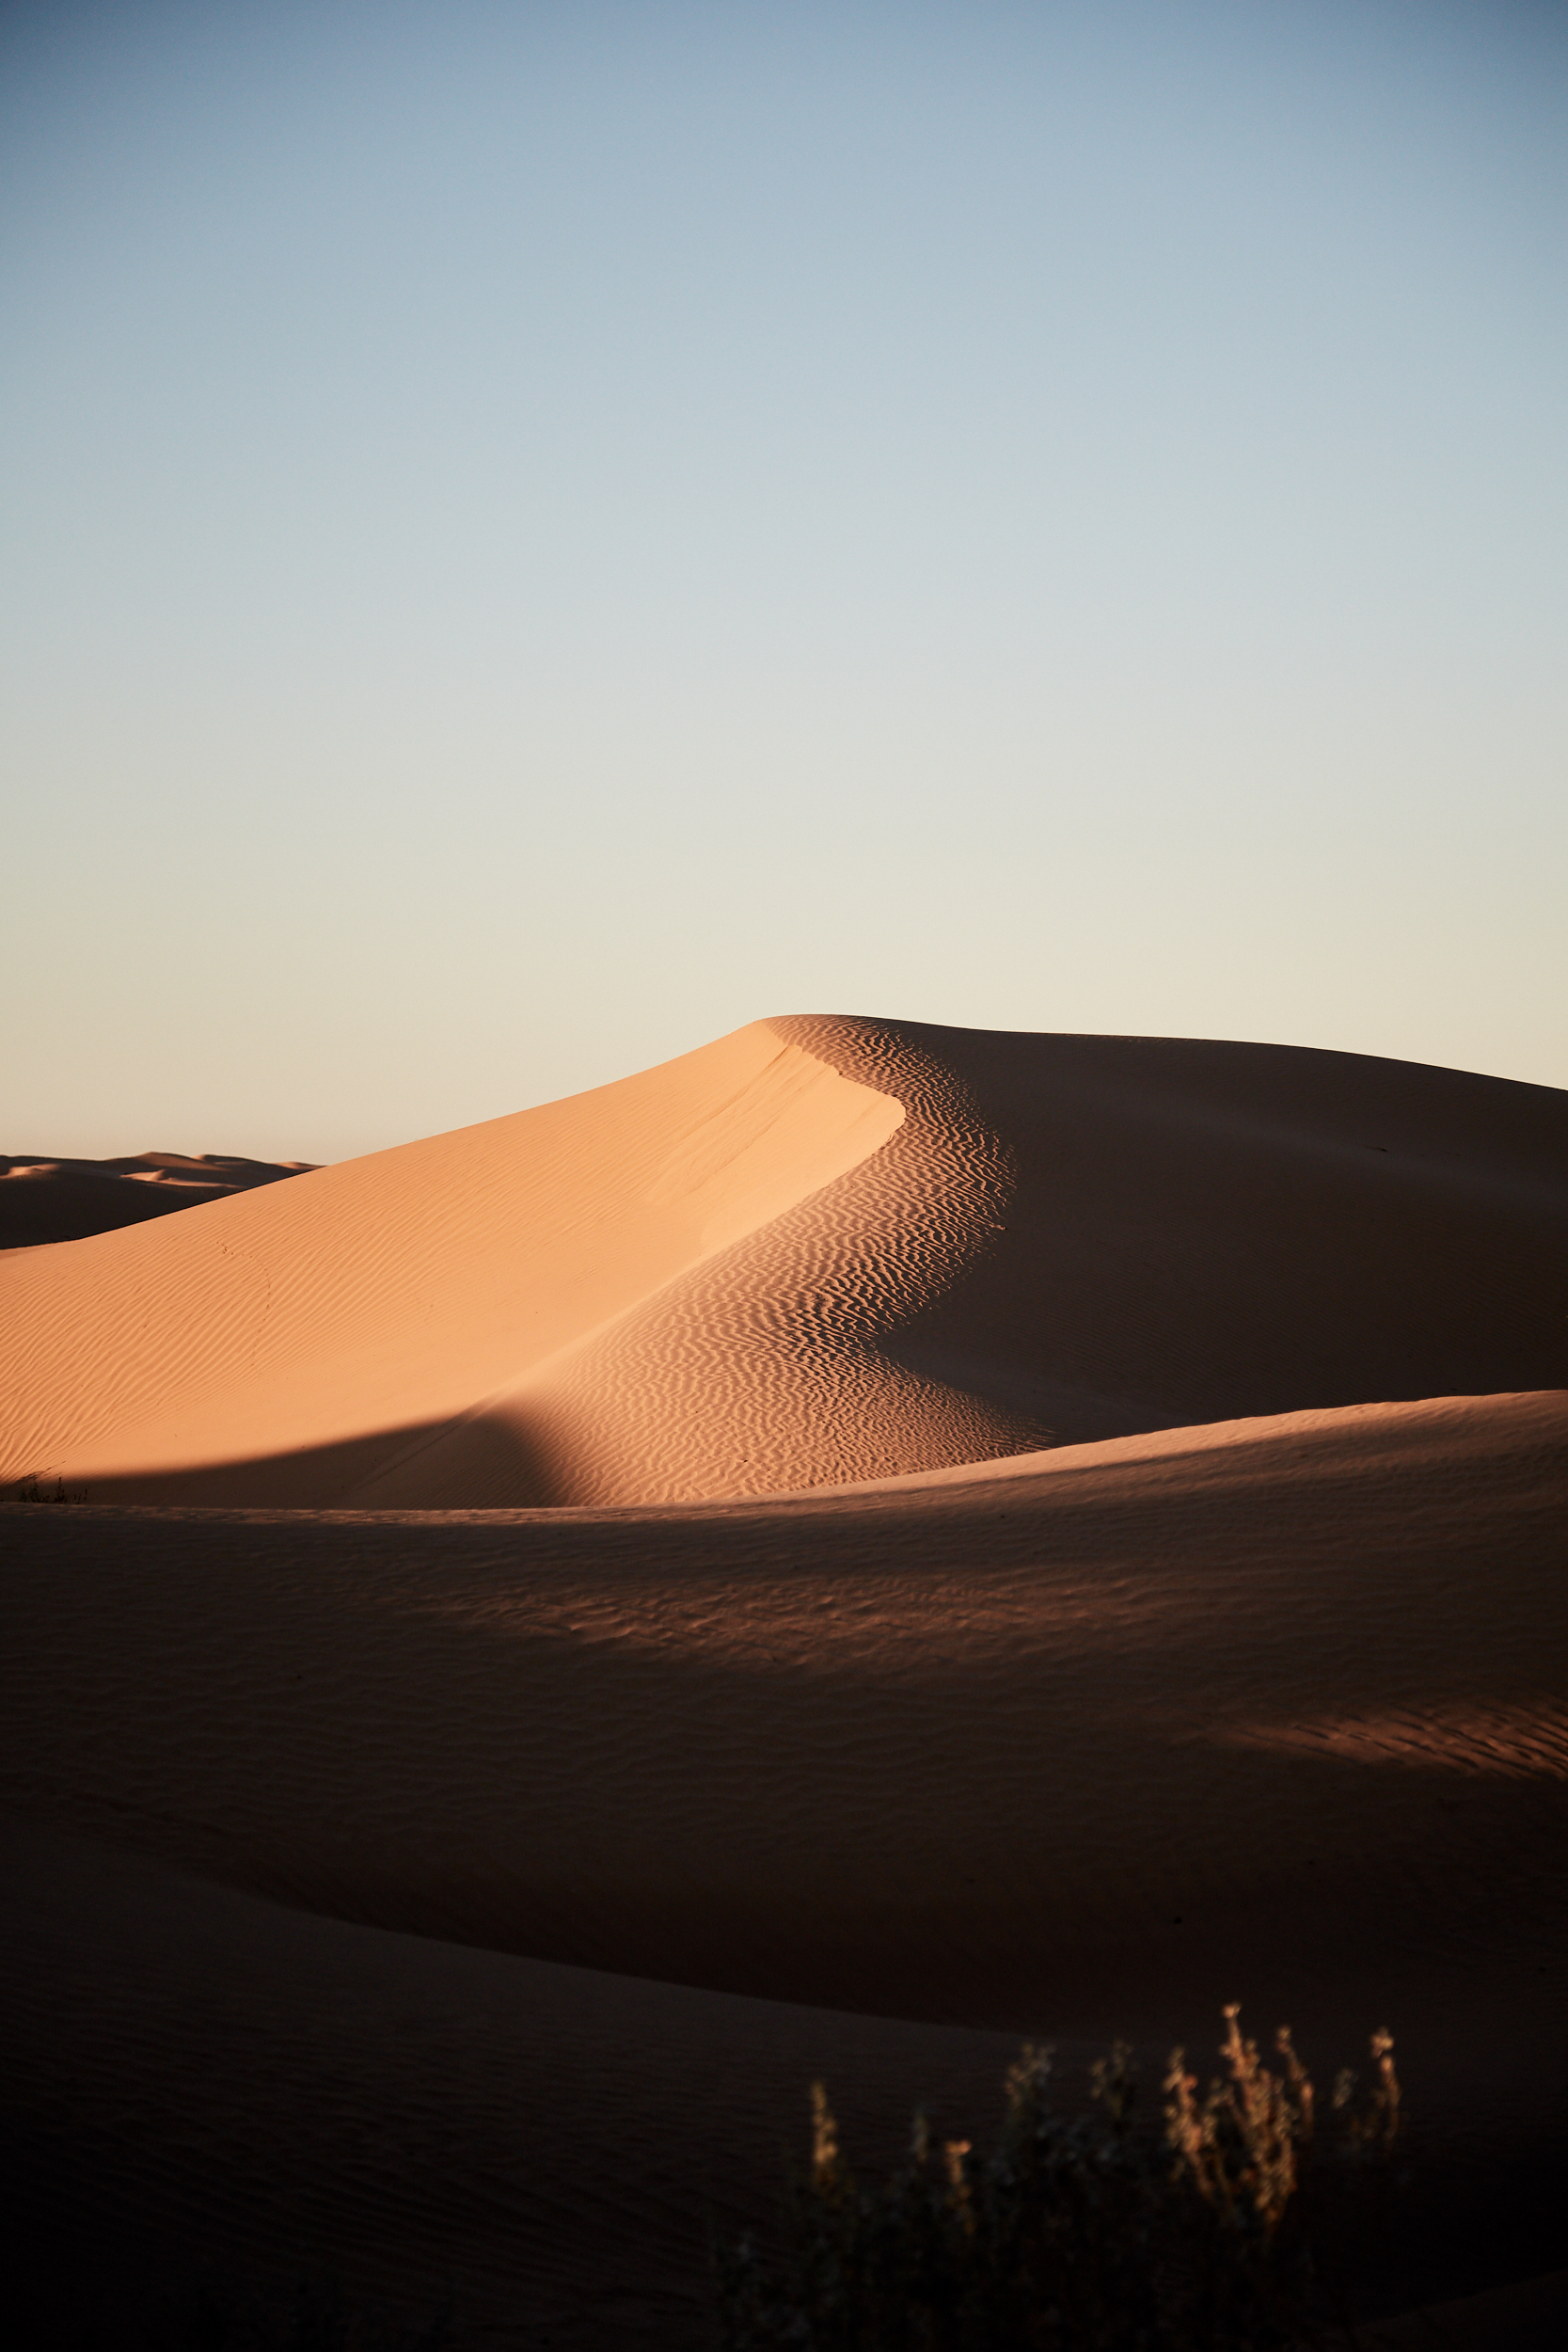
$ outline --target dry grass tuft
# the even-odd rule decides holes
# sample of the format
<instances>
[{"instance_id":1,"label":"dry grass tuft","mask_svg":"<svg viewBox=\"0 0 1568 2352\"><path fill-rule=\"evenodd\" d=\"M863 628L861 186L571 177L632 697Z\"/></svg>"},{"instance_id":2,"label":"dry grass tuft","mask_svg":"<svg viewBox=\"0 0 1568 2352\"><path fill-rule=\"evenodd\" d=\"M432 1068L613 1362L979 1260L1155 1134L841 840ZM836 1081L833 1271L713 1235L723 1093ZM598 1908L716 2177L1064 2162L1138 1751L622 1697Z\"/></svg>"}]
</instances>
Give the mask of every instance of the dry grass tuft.
<instances>
[{"instance_id":1,"label":"dry grass tuft","mask_svg":"<svg viewBox=\"0 0 1568 2352\"><path fill-rule=\"evenodd\" d=\"M1027 2044L1006 2075L1006 2113L996 2152L982 2160L966 2138L934 2142L926 2116L915 2114L908 2163L884 2184L863 2189L850 2171L823 2085L812 2086L812 2153L808 2170L791 2185L779 2247L768 2256L753 2235L718 2249L720 2323L724 2352L1263 2352L1308 2338L1336 2315L1335 2271L1352 2222L1366 2216L1400 2134L1400 2090L1387 2033L1372 2036L1373 2081L1362 2096L1349 2072L1338 2076L1325 2119L1286 2027L1275 2037L1280 2071L1266 2066L1227 2006L1223 2073L1201 2090L1180 2048L1171 2054L1159 2130L1135 2128L1136 2082L1130 2047L1120 2042L1091 2070L1089 2114L1068 2119L1050 2104L1051 2048Z\"/></svg>"},{"instance_id":2,"label":"dry grass tuft","mask_svg":"<svg viewBox=\"0 0 1568 2352\"><path fill-rule=\"evenodd\" d=\"M32 1503L63 1504L86 1501L86 1488L69 1490L62 1479L55 1479L52 1492L47 1480L36 1474L29 1474L17 1481L8 1489L0 1489L0 1501Z\"/></svg>"}]
</instances>

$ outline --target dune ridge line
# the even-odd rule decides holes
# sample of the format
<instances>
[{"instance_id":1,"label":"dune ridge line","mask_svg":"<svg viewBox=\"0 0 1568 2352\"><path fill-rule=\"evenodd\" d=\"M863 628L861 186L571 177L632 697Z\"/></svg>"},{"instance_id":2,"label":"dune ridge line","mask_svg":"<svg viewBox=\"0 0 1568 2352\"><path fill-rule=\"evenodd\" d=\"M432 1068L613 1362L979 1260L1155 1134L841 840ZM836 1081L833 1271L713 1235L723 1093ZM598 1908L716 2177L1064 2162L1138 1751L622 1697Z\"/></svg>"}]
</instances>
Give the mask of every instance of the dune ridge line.
<instances>
[{"instance_id":1,"label":"dune ridge line","mask_svg":"<svg viewBox=\"0 0 1568 2352\"><path fill-rule=\"evenodd\" d=\"M0 1411L0 1476L57 1478L103 1501L420 1508L655 1503L860 1483L1157 1429L1424 1396L1544 1390L1568 1379L1568 1340L1556 1301L1568 1294L1568 1098L1548 1090L1346 1055L1177 1041L1009 1036L842 1015L766 1021L616 1086L91 1239L0 1259L0 1306L12 1337Z\"/></svg>"}]
</instances>

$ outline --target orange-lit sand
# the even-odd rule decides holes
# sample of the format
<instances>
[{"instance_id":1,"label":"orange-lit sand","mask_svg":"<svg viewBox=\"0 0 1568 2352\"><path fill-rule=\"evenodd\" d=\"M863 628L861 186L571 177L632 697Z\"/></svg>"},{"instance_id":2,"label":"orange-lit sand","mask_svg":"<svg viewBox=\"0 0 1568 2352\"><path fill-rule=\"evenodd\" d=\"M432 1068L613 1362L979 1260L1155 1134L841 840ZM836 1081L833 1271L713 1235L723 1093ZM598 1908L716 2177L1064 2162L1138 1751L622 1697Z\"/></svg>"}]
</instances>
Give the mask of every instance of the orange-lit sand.
<instances>
[{"instance_id":1,"label":"orange-lit sand","mask_svg":"<svg viewBox=\"0 0 1568 2352\"><path fill-rule=\"evenodd\" d=\"M1000 1035L823 1018L760 1023L657 1071L563 1103L328 1168L170 1219L0 1263L7 1353L0 1478L46 1474L106 1499L416 1508L679 1501L861 1480L1144 1429L1391 1398L1544 1388L1568 1378L1565 1098L1552 1091L1389 1062L1258 1047Z\"/></svg>"},{"instance_id":2,"label":"orange-lit sand","mask_svg":"<svg viewBox=\"0 0 1568 2352\"><path fill-rule=\"evenodd\" d=\"M1433 1070L1265 1048L997 1036L826 1019L761 1025L622 1086L133 1229L0 1260L8 1354L6 1475L62 1478L88 1506L9 1511L0 1751L15 1892L5 1971L24 2205L41 2233L97 2228L129 2267L326 2262L412 2314L452 2273L465 2341L641 2345L703 2342L706 2217L766 2211L812 2074L826 2071L854 2140L883 2160L916 2097L985 2132L1019 2032L1053 2033L1070 2063L1122 2030L1155 2062L1174 2037L1210 2047L1227 1996L1331 2067L1385 2018L1396 2027L1450 2291L1567 2261L1554 2164L1568 2069L1568 1097Z\"/></svg>"}]
</instances>

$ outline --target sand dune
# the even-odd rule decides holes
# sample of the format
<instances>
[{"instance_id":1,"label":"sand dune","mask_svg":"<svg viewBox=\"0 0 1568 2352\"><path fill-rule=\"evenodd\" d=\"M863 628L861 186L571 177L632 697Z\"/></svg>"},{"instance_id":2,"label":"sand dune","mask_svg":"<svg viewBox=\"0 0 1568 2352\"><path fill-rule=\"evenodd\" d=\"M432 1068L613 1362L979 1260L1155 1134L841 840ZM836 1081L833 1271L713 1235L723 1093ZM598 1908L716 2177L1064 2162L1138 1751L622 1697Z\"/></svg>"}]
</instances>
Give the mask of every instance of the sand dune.
<instances>
[{"instance_id":1,"label":"sand dune","mask_svg":"<svg viewBox=\"0 0 1568 2352\"><path fill-rule=\"evenodd\" d=\"M79 2308L193 2264L339 2266L354 2289L416 2317L452 2281L462 2343L676 2346L704 2341L707 2222L764 2212L818 2072L869 2162L887 2161L914 2099L984 2132L1019 2033L1055 2036L1069 2071L1120 2031L1156 2066L1172 2038L1208 2049L1226 1996L1330 2067L1389 2021L1418 2122L1418 2223L1385 2299L1459 2294L1568 2262L1560 2113L1568 2079L1568 1551L1567 1101L1543 1090L1348 1057L1123 1041L999 1038L842 1021L765 1023L624 1086L127 1232L0 1262L21 1352L8 1462L89 1488L86 1507L7 1509L0 1779L12 1896L0 1980L16 2036L9 2194ZM1561 2283L1507 2306L1449 2316L1453 2343L1523 2342L1563 2312Z\"/></svg>"},{"instance_id":2,"label":"sand dune","mask_svg":"<svg viewBox=\"0 0 1568 2352\"><path fill-rule=\"evenodd\" d=\"M105 1161L71 1159L43 1154L0 1155L0 1250L73 1240L140 1222L308 1171L307 1163L266 1163L218 1154L191 1156L161 1152L150 1152Z\"/></svg>"},{"instance_id":3,"label":"sand dune","mask_svg":"<svg viewBox=\"0 0 1568 2352\"><path fill-rule=\"evenodd\" d=\"M0 1477L54 1477L104 1499L436 1508L678 1501L863 1480L1146 1429L1372 1400L1549 1388L1566 1381L1568 1099L1548 1090L1347 1056L1164 1041L1015 1037L825 1018L767 1022L621 1085L36 1258L0 1259L0 1305L12 1339L0 1413Z\"/></svg>"},{"instance_id":4,"label":"sand dune","mask_svg":"<svg viewBox=\"0 0 1568 2352\"><path fill-rule=\"evenodd\" d=\"M1135 2036L1150 2071L1177 2034L1206 2047L1217 1998L1237 1994L1329 2065L1386 2014L1396 2022L1447 2287L1545 2265L1559 2248L1568 1800L1568 1631L1562 1608L1568 1398L1551 1396L1341 1411L1121 1441L837 1495L621 1512L448 1516L37 1508L16 1514L0 1768L7 1809L26 1820L4 1989L27 2053L16 2081L28 2199L58 2217L77 2182L149 2259L310 2249L412 2309L457 2265L472 2321L505 2311L562 2343L696 2342L708 2211L762 2211L812 2073L825 2069L868 2154L885 2158L907 2102L935 2095L958 2121L992 2116L1006 2029L1053 2032L1074 2058L1118 2029Z\"/></svg>"},{"instance_id":5,"label":"sand dune","mask_svg":"<svg viewBox=\"0 0 1568 2352\"><path fill-rule=\"evenodd\" d=\"M500 1518L55 1512L30 1531L46 1570L14 1591L10 1621L28 1677L8 1694L0 1758L53 1821L339 1917L736 1992L1022 2028L1058 1998L1087 2032L1137 2022L1127 2005L1196 1960L1200 1986L1235 1965L1255 1913L1305 1969L1353 1948L1389 1993L1431 1964L1435 1936L1468 1969L1486 1957L1498 1881L1538 1867L1543 1925L1565 1896L1546 1864L1568 1816L1568 1622L1560 1612L1568 1398L1554 1394L1308 1415L1065 1451L966 1474L763 1502Z\"/></svg>"}]
</instances>

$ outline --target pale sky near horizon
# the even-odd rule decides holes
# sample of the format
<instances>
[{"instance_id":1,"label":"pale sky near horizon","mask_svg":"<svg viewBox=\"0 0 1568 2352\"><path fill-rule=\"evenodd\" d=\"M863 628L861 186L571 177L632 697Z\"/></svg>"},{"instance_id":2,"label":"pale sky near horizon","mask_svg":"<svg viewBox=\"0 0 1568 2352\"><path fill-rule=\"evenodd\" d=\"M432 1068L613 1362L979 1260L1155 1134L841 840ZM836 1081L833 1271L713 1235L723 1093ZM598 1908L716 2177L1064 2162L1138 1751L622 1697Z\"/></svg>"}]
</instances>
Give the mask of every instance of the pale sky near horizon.
<instances>
[{"instance_id":1,"label":"pale sky near horizon","mask_svg":"<svg viewBox=\"0 0 1568 2352\"><path fill-rule=\"evenodd\" d=\"M1506 0L1055 5L567 4L71 5L0 7L0 357L7 1152L154 1149L334 1159L604 1083L773 1010L862 1011L969 1025L1256 1039L1407 1057L1568 1088L1568 10Z\"/></svg>"}]
</instances>

